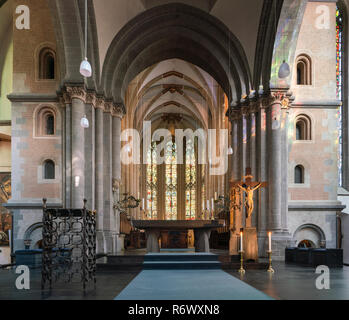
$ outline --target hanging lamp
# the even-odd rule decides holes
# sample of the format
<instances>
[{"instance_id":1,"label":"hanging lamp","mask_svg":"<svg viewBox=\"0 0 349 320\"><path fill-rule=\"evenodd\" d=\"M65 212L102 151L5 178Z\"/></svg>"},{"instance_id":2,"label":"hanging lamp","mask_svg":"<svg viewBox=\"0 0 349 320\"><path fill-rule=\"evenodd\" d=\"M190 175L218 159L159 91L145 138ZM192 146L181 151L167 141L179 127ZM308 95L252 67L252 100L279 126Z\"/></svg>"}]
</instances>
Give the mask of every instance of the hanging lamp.
<instances>
[{"instance_id":1,"label":"hanging lamp","mask_svg":"<svg viewBox=\"0 0 349 320\"><path fill-rule=\"evenodd\" d=\"M87 58L87 41L88 23L88 13L87 0L85 0L85 59L81 62L80 67L80 74L85 77L91 77L92 73L92 68Z\"/></svg>"}]
</instances>

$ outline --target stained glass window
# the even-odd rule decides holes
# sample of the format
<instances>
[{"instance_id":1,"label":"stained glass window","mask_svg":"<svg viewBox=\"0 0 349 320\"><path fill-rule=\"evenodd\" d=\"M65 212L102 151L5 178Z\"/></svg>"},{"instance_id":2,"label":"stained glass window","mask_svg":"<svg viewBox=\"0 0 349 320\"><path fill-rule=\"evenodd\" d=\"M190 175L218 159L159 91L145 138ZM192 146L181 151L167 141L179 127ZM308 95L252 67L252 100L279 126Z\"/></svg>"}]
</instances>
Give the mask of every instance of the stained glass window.
<instances>
[{"instance_id":1,"label":"stained glass window","mask_svg":"<svg viewBox=\"0 0 349 320\"><path fill-rule=\"evenodd\" d=\"M196 183L197 179L196 174L196 161L195 148L194 141L191 139L186 141L186 146L185 169L185 206L186 220L195 220L196 216Z\"/></svg>"},{"instance_id":2,"label":"stained glass window","mask_svg":"<svg viewBox=\"0 0 349 320\"><path fill-rule=\"evenodd\" d=\"M170 141L166 143L165 156L165 210L166 220L177 220L177 156L176 143Z\"/></svg>"},{"instance_id":3,"label":"stained glass window","mask_svg":"<svg viewBox=\"0 0 349 320\"><path fill-rule=\"evenodd\" d=\"M343 39L343 20L342 13L337 6L336 15L336 65L337 99L341 101L343 100L342 90L343 88L343 50L344 46ZM339 185L342 186L342 155L343 151L342 140L342 105L338 109L338 113L337 117L338 121L338 169Z\"/></svg>"},{"instance_id":4,"label":"stained glass window","mask_svg":"<svg viewBox=\"0 0 349 320\"><path fill-rule=\"evenodd\" d=\"M195 142L190 139L186 143L184 154L185 161L183 165L177 166L177 152L178 152L176 143L172 141L167 142L164 151L164 165L157 164L157 143L153 143L147 153L146 178L146 213L147 219L156 219L175 220L179 219L178 202L178 194L180 193L181 197L184 201L185 210L183 218L190 220L195 220L197 211L197 196L198 192L202 192L202 199L205 200L204 169L202 165L202 174L203 178L201 191L197 191L197 159ZM178 176L183 177L184 181L180 180L180 185L178 181ZM164 213L160 212L161 208L164 208ZM160 204L158 199L163 199Z\"/></svg>"},{"instance_id":5,"label":"stained glass window","mask_svg":"<svg viewBox=\"0 0 349 320\"><path fill-rule=\"evenodd\" d=\"M146 213L148 219L157 219L157 165L156 158L157 160L156 153L156 142L154 142L148 151L147 156L146 179L146 194L147 208Z\"/></svg>"}]
</instances>

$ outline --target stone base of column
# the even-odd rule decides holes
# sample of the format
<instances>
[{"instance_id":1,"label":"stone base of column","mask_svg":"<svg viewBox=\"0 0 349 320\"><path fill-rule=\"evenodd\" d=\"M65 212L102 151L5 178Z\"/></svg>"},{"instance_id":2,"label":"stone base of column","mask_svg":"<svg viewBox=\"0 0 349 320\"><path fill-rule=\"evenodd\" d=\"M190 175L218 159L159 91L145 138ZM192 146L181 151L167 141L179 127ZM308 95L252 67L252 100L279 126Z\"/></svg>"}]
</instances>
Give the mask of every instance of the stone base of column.
<instances>
[{"instance_id":1,"label":"stone base of column","mask_svg":"<svg viewBox=\"0 0 349 320\"><path fill-rule=\"evenodd\" d=\"M96 231L96 254L105 254L106 252L105 247L105 243L104 232L102 231Z\"/></svg>"},{"instance_id":2,"label":"stone base of column","mask_svg":"<svg viewBox=\"0 0 349 320\"><path fill-rule=\"evenodd\" d=\"M257 236L258 242L258 256L261 258L266 258L268 257L267 253L268 247L268 235L267 231L259 231Z\"/></svg>"},{"instance_id":3,"label":"stone base of column","mask_svg":"<svg viewBox=\"0 0 349 320\"><path fill-rule=\"evenodd\" d=\"M273 232L272 237L272 259L276 261L284 261L285 259L285 248L293 245L292 237L290 233L287 231L282 231L278 232ZM265 248L268 248L268 239L266 239L265 242Z\"/></svg>"},{"instance_id":4,"label":"stone base of column","mask_svg":"<svg viewBox=\"0 0 349 320\"><path fill-rule=\"evenodd\" d=\"M116 235L116 252L119 253L124 252L125 250L125 245L124 247L125 239L125 235L123 234L118 234L120 235Z\"/></svg>"},{"instance_id":5,"label":"stone base of column","mask_svg":"<svg viewBox=\"0 0 349 320\"><path fill-rule=\"evenodd\" d=\"M105 242L105 248L106 254L116 254L117 242L115 241L117 241L115 232L107 231L108 232L104 232Z\"/></svg>"}]
</instances>

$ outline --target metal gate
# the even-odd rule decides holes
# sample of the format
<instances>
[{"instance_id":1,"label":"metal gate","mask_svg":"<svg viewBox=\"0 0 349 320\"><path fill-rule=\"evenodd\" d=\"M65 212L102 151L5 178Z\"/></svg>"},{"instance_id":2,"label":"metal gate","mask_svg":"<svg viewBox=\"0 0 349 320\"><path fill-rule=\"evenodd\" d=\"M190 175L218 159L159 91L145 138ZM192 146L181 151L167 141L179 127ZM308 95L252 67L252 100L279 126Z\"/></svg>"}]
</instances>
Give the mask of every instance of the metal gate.
<instances>
[{"instance_id":1,"label":"metal gate","mask_svg":"<svg viewBox=\"0 0 349 320\"><path fill-rule=\"evenodd\" d=\"M95 213L86 209L86 204L87 200L84 200L84 205L82 209L55 209L47 208L47 200L43 198L43 243L42 266L42 291L48 285L51 290L52 284L61 281L67 283L74 283L78 282L82 283L85 292L87 284L93 284L95 289L96 283L96 218Z\"/></svg>"}]
</instances>

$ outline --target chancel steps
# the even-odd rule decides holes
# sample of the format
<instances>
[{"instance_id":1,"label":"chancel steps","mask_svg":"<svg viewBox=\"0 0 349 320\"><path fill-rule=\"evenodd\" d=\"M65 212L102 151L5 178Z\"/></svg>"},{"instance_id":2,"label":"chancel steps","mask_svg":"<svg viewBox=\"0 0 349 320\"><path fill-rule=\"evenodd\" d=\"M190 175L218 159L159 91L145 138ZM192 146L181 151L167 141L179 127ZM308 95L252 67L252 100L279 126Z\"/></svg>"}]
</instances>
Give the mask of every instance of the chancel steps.
<instances>
[{"instance_id":1,"label":"chancel steps","mask_svg":"<svg viewBox=\"0 0 349 320\"><path fill-rule=\"evenodd\" d=\"M151 253L144 256L143 269L150 270L163 269L161 270L180 269L184 270L197 269L221 269L221 264L219 260L217 255L208 253L172 253L168 254L164 253Z\"/></svg>"}]
</instances>

